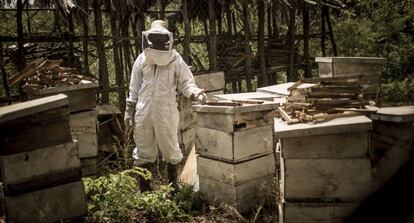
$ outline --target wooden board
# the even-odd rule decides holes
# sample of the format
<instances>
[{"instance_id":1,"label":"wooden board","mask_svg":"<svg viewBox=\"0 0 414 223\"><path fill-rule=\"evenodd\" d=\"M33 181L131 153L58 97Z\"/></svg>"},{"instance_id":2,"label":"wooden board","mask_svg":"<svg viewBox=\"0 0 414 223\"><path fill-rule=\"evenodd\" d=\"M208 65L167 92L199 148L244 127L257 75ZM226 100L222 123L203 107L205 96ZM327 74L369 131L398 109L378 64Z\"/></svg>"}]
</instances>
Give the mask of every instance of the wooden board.
<instances>
[{"instance_id":1,"label":"wooden board","mask_svg":"<svg viewBox=\"0 0 414 223\"><path fill-rule=\"evenodd\" d=\"M358 205L358 203L323 203L289 202L278 204L279 214L279 223L342 223L353 211Z\"/></svg>"},{"instance_id":2,"label":"wooden board","mask_svg":"<svg viewBox=\"0 0 414 223\"><path fill-rule=\"evenodd\" d=\"M277 97L273 94L266 93L260 92L249 92L245 93L227 94L219 94L214 96L213 99L222 100L250 100L248 99L255 100L260 100L273 101L273 99Z\"/></svg>"},{"instance_id":3,"label":"wooden board","mask_svg":"<svg viewBox=\"0 0 414 223\"><path fill-rule=\"evenodd\" d=\"M274 124L275 138L286 138L307 136L318 135L333 134L351 132L355 132L368 131L372 129L372 121L368 118L364 116L357 116L353 117L349 117L339 118L329 121L321 123L316 124L302 123L297 124L289 125L281 119L275 119Z\"/></svg>"},{"instance_id":4,"label":"wooden board","mask_svg":"<svg viewBox=\"0 0 414 223\"><path fill-rule=\"evenodd\" d=\"M283 157L286 159L294 159L298 158L300 159L329 158L335 159L344 158L355 158L368 157L369 145L369 134L366 130L361 132L351 132L336 134L319 135L291 138L285 138L281 139L281 146Z\"/></svg>"},{"instance_id":5,"label":"wooden board","mask_svg":"<svg viewBox=\"0 0 414 223\"><path fill-rule=\"evenodd\" d=\"M191 107L188 107L183 110L180 110L179 113L180 118L179 125L179 129L184 130L190 127L191 126L195 125L196 119L195 117L196 113L194 112L193 111Z\"/></svg>"},{"instance_id":6,"label":"wooden board","mask_svg":"<svg viewBox=\"0 0 414 223\"><path fill-rule=\"evenodd\" d=\"M49 174L67 169L80 168L80 162L78 156L78 149L75 142L69 142L69 143L38 149L32 151L2 156L0 157L2 176L2 181L5 185L28 181L33 178Z\"/></svg>"},{"instance_id":7,"label":"wooden board","mask_svg":"<svg viewBox=\"0 0 414 223\"><path fill-rule=\"evenodd\" d=\"M220 161L199 156L197 158L197 172L201 177L212 179L221 182L233 185L238 185L252 181L259 178L271 175L275 175L275 162L273 153L250 160L242 162L237 164L233 164Z\"/></svg>"},{"instance_id":8,"label":"wooden board","mask_svg":"<svg viewBox=\"0 0 414 223\"><path fill-rule=\"evenodd\" d=\"M384 64L388 61L387 60L386 58L372 57L316 57L315 60L315 62L326 63L359 63L378 64Z\"/></svg>"},{"instance_id":9,"label":"wooden board","mask_svg":"<svg viewBox=\"0 0 414 223\"><path fill-rule=\"evenodd\" d=\"M230 106L220 106L200 105L192 105L193 111L198 112L219 113L223 113L234 114L239 113L250 112L268 110L274 110L278 108L280 104L275 102L265 102L265 103L257 105L258 104L243 104L243 106L232 107Z\"/></svg>"},{"instance_id":10,"label":"wooden board","mask_svg":"<svg viewBox=\"0 0 414 223\"><path fill-rule=\"evenodd\" d=\"M198 87L203 89L206 91L213 91L220 90L224 89L225 85L225 83L224 72L213 72L215 73L211 73L194 75L195 82Z\"/></svg>"},{"instance_id":11,"label":"wooden board","mask_svg":"<svg viewBox=\"0 0 414 223\"><path fill-rule=\"evenodd\" d=\"M414 122L414 106L402 106L398 107L390 107L378 108L380 109L376 113L371 115L371 119L385 121L402 123L405 122Z\"/></svg>"},{"instance_id":12,"label":"wooden board","mask_svg":"<svg viewBox=\"0 0 414 223\"><path fill-rule=\"evenodd\" d=\"M257 87L257 92L259 92L271 94L276 95L280 97L285 97L289 95L289 93L288 88L294 85L296 83L294 82L288 82L286 83L269 86L258 88Z\"/></svg>"},{"instance_id":13,"label":"wooden board","mask_svg":"<svg viewBox=\"0 0 414 223\"><path fill-rule=\"evenodd\" d=\"M42 89L41 91L28 93L29 98L36 98L43 97L60 93L67 95L69 103L70 112L77 112L95 108L97 104L96 99L96 83L89 85L90 84L79 85L83 87L76 88L77 85L73 85L66 87L59 87L47 89Z\"/></svg>"},{"instance_id":14,"label":"wooden board","mask_svg":"<svg viewBox=\"0 0 414 223\"><path fill-rule=\"evenodd\" d=\"M45 147L61 144L72 141L69 125L69 114L67 105L36 113L29 115L0 124L0 154L6 154L19 153Z\"/></svg>"},{"instance_id":15,"label":"wooden board","mask_svg":"<svg viewBox=\"0 0 414 223\"><path fill-rule=\"evenodd\" d=\"M219 90L215 91L212 91L204 93L206 94L208 99L212 99L215 98L216 95L220 95L224 94L224 90Z\"/></svg>"},{"instance_id":16,"label":"wooden board","mask_svg":"<svg viewBox=\"0 0 414 223\"><path fill-rule=\"evenodd\" d=\"M256 209L264 198L266 191L264 188L268 188L274 179L274 176L269 176L254 180L247 183L242 184L235 186L200 176L199 181L200 192L212 203L219 205L223 203L227 204L233 207L242 214L248 211L253 208Z\"/></svg>"},{"instance_id":17,"label":"wooden board","mask_svg":"<svg viewBox=\"0 0 414 223\"><path fill-rule=\"evenodd\" d=\"M197 152L203 156L233 163L241 162L247 160L272 152L273 141L272 130L272 126L270 125L238 131L234 133L230 133L201 127L197 127L196 132L196 146Z\"/></svg>"},{"instance_id":18,"label":"wooden board","mask_svg":"<svg viewBox=\"0 0 414 223\"><path fill-rule=\"evenodd\" d=\"M283 195L285 200L318 199L323 200L338 199L344 201L348 201L361 200L370 192L372 184L371 169L371 162L367 159L284 159L284 170L284 181L282 186L284 193Z\"/></svg>"},{"instance_id":19,"label":"wooden board","mask_svg":"<svg viewBox=\"0 0 414 223\"><path fill-rule=\"evenodd\" d=\"M68 105L68 98L63 93L58 95L52 96L20 103L2 107L0 107L0 124L2 124L12 120L15 120L27 116L58 108L60 107L64 107Z\"/></svg>"},{"instance_id":20,"label":"wooden board","mask_svg":"<svg viewBox=\"0 0 414 223\"><path fill-rule=\"evenodd\" d=\"M81 167L81 171L82 177L86 177L95 176L97 173L97 158L95 157L91 157L93 158L84 158L80 160Z\"/></svg>"},{"instance_id":21,"label":"wooden board","mask_svg":"<svg viewBox=\"0 0 414 223\"><path fill-rule=\"evenodd\" d=\"M83 181L79 181L67 184L15 196L5 196L6 217L8 222L29 222L33 223L42 222L55 222L66 219L82 216L87 214L86 200L84 190Z\"/></svg>"},{"instance_id":22,"label":"wooden board","mask_svg":"<svg viewBox=\"0 0 414 223\"><path fill-rule=\"evenodd\" d=\"M84 158L93 157L97 156L98 149L97 134L97 110L91 110L82 112L74 113L70 114L70 126L71 132L73 139L77 140L79 149L79 158Z\"/></svg>"},{"instance_id":23,"label":"wooden board","mask_svg":"<svg viewBox=\"0 0 414 223\"><path fill-rule=\"evenodd\" d=\"M272 111L266 110L264 111L260 111L240 113L236 114L216 113L197 113L196 121L197 126L228 132L233 132L246 129L259 127L261 126L268 125L273 123L273 116L267 118L267 115Z\"/></svg>"},{"instance_id":24,"label":"wooden board","mask_svg":"<svg viewBox=\"0 0 414 223\"><path fill-rule=\"evenodd\" d=\"M184 155L186 156L188 155L195 144L195 140L196 128L194 125L189 128L183 131L179 132L178 136L178 140L180 145L180 147Z\"/></svg>"}]
</instances>

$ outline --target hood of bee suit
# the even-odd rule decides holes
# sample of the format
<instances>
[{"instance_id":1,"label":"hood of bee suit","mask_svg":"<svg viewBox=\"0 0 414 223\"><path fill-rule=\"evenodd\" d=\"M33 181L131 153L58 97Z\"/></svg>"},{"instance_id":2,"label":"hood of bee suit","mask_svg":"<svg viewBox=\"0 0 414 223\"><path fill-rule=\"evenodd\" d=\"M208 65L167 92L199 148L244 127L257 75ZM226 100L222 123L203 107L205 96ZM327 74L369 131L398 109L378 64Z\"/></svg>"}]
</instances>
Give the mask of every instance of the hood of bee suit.
<instances>
[{"instance_id":1,"label":"hood of bee suit","mask_svg":"<svg viewBox=\"0 0 414 223\"><path fill-rule=\"evenodd\" d=\"M177 52L172 49L173 43L173 35L170 31L165 28L166 24L165 21L160 20L156 20L151 23L151 28L147 30L142 32L142 48L145 55L145 64L152 65L164 66L170 63L176 58ZM159 34L168 35L169 39L166 43L166 48L169 50L159 50L151 48L152 44L148 37L151 34Z\"/></svg>"}]
</instances>

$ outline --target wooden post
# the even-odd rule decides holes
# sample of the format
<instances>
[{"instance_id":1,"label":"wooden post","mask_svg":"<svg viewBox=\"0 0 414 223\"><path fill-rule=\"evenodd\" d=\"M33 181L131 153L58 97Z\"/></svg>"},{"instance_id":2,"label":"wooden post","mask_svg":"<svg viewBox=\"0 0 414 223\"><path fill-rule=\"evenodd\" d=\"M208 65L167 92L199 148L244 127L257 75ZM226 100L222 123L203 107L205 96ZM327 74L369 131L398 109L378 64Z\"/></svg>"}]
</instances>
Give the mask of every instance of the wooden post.
<instances>
[{"instance_id":1,"label":"wooden post","mask_svg":"<svg viewBox=\"0 0 414 223\"><path fill-rule=\"evenodd\" d=\"M248 11L249 1L247 0L243 0L243 19L244 37L244 41L246 58L245 67L246 77L246 81L247 89L249 92L253 91L253 88L251 80L251 58L250 39L250 32L249 15Z\"/></svg>"},{"instance_id":2,"label":"wooden post","mask_svg":"<svg viewBox=\"0 0 414 223\"><path fill-rule=\"evenodd\" d=\"M304 45L304 54L305 64L306 66L304 74L305 78L310 78L312 74L311 73L310 57L309 54L310 54L309 50L309 29L310 25L309 16L309 7L308 7L306 2L304 2L302 3L303 9L302 16L303 14L303 25Z\"/></svg>"},{"instance_id":3,"label":"wooden post","mask_svg":"<svg viewBox=\"0 0 414 223\"><path fill-rule=\"evenodd\" d=\"M184 38L183 53L183 57L184 61L188 64L190 64L190 41L191 31L190 22L188 16L188 0L182 0L182 9L184 24Z\"/></svg>"},{"instance_id":4,"label":"wooden post","mask_svg":"<svg viewBox=\"0 0 414 223\"><path fill-rule=\"evenodd\" d=\"M10 97L10 88L9 88L7 76L4 63L3 48L3 44L4 43L0 42L0 71L2 75L2 79L3 85L5 92L6 97Z\"/></svg>"},{"instance_id":5,"label":"wooden post","mask_svg":"<svg viewBox=\"0 0 414 223\"><path fill-rule=\"evenodd\" d=\"M115 69L116 84L118 88L118 102L121 112L121 114L123 114L125 110L125 98L126 98L124 86L123 77L119 55L119 45L118 47L119 32L118 27L116 23L116 17L115 13L111 8L111 0L106 0L106 9L108 10L110 18L110 22L112 38L112 42L113 58Z\"/></svg>"},{"instance_id":6,"label":"wooden post","mask_svg":"<svg viewBox=\"0 0 414 223\"><path fill-rule=\"evenodd\" d=\"M164 20L165 18L165 14L164 7L162 3L162 0L157 0L157 4L159 12L159 18L160 20Z\"/></svg>"},{"instance_id":7,"label":"wooden post","mask_svg":"<svg viewBox=\"0 0 414 223\"><path fill-rule=\"evenodd\" d=\"M272 0L272 17L273 23L272 21L273 27L273 35L276 36L278 35L279 31L277 21L277 14L278 0Z\"/></svg>"},{"instance_id":8,"label":"wooden post","mask_svg":"<svg viewBox=\"0 0 414 223\"><path fill-rule=\"evenodd\" d=\"M259 77L258 86L262 87L263 86L267 86L268 84L268 79L266 69L266 65L264 49L264 38L265 12L265 8L264 1L262 0L257 0L258 4L258 33L258 52L260 59L260 66L262 73Z\"/></svg>"},{"instance_id":9,"label":"wooden post","mask_svg":"<svg viewBox=\"0 0 414 223\"><path fill-rule=\"evenodd\" d=\"M74 32L74 28L72 12L71 10L67 15L68 28L69 38L69 44L68 53L69 51L68 60L69 60L68 63L71 68L74 64L74 45L73 36L75 35Z\"/></svg>"},{"instance_id":10,"label":"wooden post","mask_svg":"<svg viewBox=\"0 0 414 223\"><path fill-rule=\"evenodd\" d=\"M289 67L287 79L289 83L290 82L294 81L295 77L295 70L294 65L295 55L295 23L296 5L296 1L297 0L293 1L292 2L289 15L290 19L289 24L289 36L288 34L289 42Z\"/></svg>"},{"instance_id":11,"label":"wooden post","mask_svg":"<svg viewBox=\"0 0 414 223\"><path fill-rule=\"evenodd\" d=\"M83 11L81 13L81 17L83 29L83 41L82 39L83 47L83 54L84 66L83 71L86 75L87 74L89 73L89 69L88 42L89 29L88 20L88 16L89 0L83 0L85 1L81 1L82 6L81 6Z\"/></svg>"},{"instance_id":12,"label":"wooden post","mask_svg":"<svg viewBox=\"0 0 414 223\"><path fill-rule=\"evenodd\" d=\"M19 71L25 68L26 64L26 62L24 53L23 26L22 19L23 5L23 1L25 0L17 0L17 9L16 13L17 23L17 33L18 39L17 46L18 46L16 62L17 70Z\"/></svg>"},{"instance_id":13,"label":"wooden post","mask_svg":"<svg viewBox=\"0 0 414 223\"><path fill-rule=\"evenodd\" d=\"M99 81L102 88L102 103L109 103L109 77L108 72L107 61L103 37L104 36L103 29L103 25L101 11L101 1L99 0L93 0L93 9L95 17L96 37L97 51L99 59Z\"/></svg>"},{"instance_id":14,"label":"wooden post","mask_svg":"<svg viewBox=\"0 0 414 223\"><path fill-rule=\"evenodd\" d=\"M333 31L330 18L329 8L326 8L326 13L325 13L327 25L328 25L328 30L333 51L333 55L336 56L338 55L336 43L335 43Z\"/></svg>"},{"instance_id":15,"label":"wooden post","mask_svg":"<svg viewBox=\"0 0 414 223\"><path fill-rule=\"evenodd\" d=\"M322 6L321 15L321 44L322 56L325 57L326 55L326 49L325 40L326 36L325 19L325 12L327 8L326 6Z\"/></svg>"},{"instance_id":16,"label":"wooden post","mask_svg":"<svg viewBox=\"0 0 414 223\"><path fill-rule=\"evenodd\" d=\"M129 77L131 73L132 69L131 54L131 45L129 39L124 39L123 41L124 55L124 59L126 64L125 69L126 74L125 72L126 77ZM124 37L129 37L129 16L130 18L129 12L127 15L121 16L122 19L120 20L122 24L120 27L121 27L121 36Z\"/></svg>"},{"instance_id":17,"label":"wooden post","mask_svg":"<svg viewBox=\"0 0 414 223\"><path fill-rule=\"evenodd\" d=\"M216 44L217 40L216 29L215 7L215 0L210 0L208 1L209 9L209 18L210 32L210 36L209 40L210 50L209 54L211 54L210 57L210 70L212 71L216 71L217 69L217 53Z\"/></svg>"}]
</instances>

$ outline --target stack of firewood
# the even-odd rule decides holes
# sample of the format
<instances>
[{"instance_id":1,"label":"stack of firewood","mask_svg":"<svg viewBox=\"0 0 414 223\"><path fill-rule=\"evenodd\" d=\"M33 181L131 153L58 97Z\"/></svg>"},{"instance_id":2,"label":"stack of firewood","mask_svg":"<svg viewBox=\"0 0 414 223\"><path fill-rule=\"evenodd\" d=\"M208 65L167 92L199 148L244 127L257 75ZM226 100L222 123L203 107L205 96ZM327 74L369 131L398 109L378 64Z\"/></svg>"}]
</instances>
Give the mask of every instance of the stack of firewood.
<instances>
[{"instance_id":1,"label":"stack of firewood","mask_svg":"<svg viewBox=\"0 0 414 223\"><path fill-rule=\"evenodd\" d=\"M29 65L20 72L13 76L9 79L9 83L12 85L17 83L21 81L24 81L23 89L27 90L31 90L47 88L55 87L68 86L76 84L86 84L95 83L98 81L91 77L80 75L75 72L73 68L59 66L63 63L63 60L50 60L43 58L39 58L30 63Z\"/></svg>"},{"instance_id":2,"label":"stack of firewood","mask_svg":"<svg viewBox=\"0 0 414 223\"><path fill-rule=\"evenodd\" d=\"M363 97L363 89L360 82L360 76L346 77L317 78L313 79L302 79L289 88L290 93L286 100L285 106L278 108L284 120L290 124L302 122L318 122L325 121L340 117L360 115L362 113L368 113L375 112L375 107L372 107L373 102L365 100Z\"/></svg>"}]
</instances>

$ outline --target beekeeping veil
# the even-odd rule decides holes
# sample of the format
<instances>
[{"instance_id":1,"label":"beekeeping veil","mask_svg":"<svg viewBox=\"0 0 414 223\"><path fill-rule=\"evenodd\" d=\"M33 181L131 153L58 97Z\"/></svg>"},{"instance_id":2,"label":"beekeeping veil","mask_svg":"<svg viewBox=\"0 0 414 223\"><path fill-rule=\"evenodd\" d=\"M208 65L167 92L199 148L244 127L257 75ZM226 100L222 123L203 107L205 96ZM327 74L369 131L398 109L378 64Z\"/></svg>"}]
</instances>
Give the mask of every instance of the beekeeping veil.
<instances>
[{"instance_id":1,"label":"beekeeping veil","mask_svg":"<svg viewBox=\"0 0 414 223\"><path fill-rule=\"evenodd\" d=\"M173 34L165 28L165 21L160 20L153 21L149 30L142 32L142 47L145 54L145 63L151 65L165 66L171 62L175 58L176 52L172 49L173 43Z\"/></svg>"}]
</instances>

